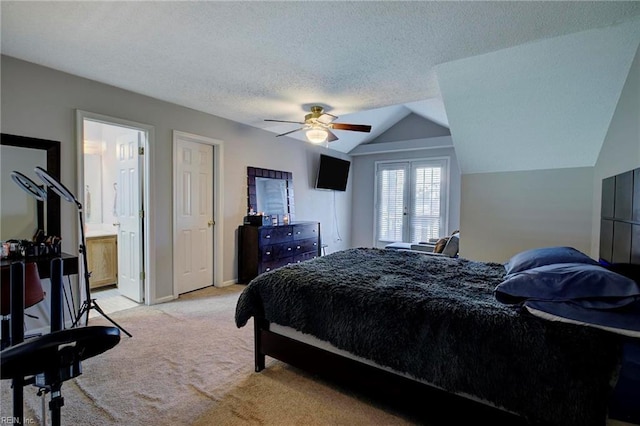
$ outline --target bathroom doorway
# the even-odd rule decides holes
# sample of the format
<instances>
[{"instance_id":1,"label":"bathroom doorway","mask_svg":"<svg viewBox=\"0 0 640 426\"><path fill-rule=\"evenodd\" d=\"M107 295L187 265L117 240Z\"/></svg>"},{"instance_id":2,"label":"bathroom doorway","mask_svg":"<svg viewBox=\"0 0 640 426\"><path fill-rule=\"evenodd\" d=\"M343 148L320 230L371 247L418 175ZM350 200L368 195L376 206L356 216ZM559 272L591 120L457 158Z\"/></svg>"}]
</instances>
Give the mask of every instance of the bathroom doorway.
<instances>
[{"instance_id":1,"label":"bathroom doorway","mask_svg":"<svg viewBox=\"0 0 640 426\"><path fill-rule=\"evenodd\" d=\"M93 114L79 112L79 128L81 136L81 153L79 157L79 170L85 218L86 249L92 297L100 300L103 293L113 299L114 295L128 299L112 305L124 307L132 306L130 302L148 303L145 272L148 267L146 252L144 203L146 191L144 154L149 142L150 130L145 126Z\"/></svg>"}]
</instances>

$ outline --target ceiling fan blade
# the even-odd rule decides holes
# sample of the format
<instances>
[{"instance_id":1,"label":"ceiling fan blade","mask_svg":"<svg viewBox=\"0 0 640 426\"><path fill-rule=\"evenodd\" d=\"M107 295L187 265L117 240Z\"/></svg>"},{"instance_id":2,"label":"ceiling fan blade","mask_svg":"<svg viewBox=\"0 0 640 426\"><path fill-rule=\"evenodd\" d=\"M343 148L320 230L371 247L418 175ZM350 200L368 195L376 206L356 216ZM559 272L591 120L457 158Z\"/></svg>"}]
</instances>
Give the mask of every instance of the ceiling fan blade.
<instances>
[{"instance_id":1,"label":"ceiling fan blade","mask_svg":"<svg viewBox=\"0 0 640 426\"><path fill-rule=\"evenodd\" d=\"M296 129L288 132L276 135L276 137L287 135L291 133L299 131L304 129L304 127L303 127Z\"/></svg>"},{"instance_id":2,"label":"ceiling fan blade","mask_svg":"<svg viewBox=\"0 0 640 426\"><path fill-rule=\"evenodd\" d=\"M323 124L327 125L331 123L335 120L339 118L339 117L329 113L324 112L320 117L318 117L317 121Z\"/></svg>"},{"instance_id":3,"label":"ceiling fan blade","mask_svg":"<svg viewBox=\"0 0 640 426\"><path fill-rule=\"evenodd\" d=\"M346 130L353 131L366 132L370 132L371 130L371 126L369 125L347 124L345 123L332 123L330 127L336 130Z\"/></svg>"},{"instance_id":4,"label":"ceiling fan blade","mask_svg":"<svg viewBox=\"0 0 640 426\"><path fill-rule=\"evenodd\" d=\"M338 140L338 138L335 134L328 130L327 131L328 133L327 142L332 142Z\"/></svg>"},{"instance_id":5,"label":"ceiling fan blade","mask_svg":"<svg viewBox=\"0 0 640 426\"><path fill-rule=\"evenodd\" d=\"M264 121L274 122L289 123L301 124L305 124L304 122L294 121L279 120L271 119L265 119Z\"/></svg>"}]
</instances>

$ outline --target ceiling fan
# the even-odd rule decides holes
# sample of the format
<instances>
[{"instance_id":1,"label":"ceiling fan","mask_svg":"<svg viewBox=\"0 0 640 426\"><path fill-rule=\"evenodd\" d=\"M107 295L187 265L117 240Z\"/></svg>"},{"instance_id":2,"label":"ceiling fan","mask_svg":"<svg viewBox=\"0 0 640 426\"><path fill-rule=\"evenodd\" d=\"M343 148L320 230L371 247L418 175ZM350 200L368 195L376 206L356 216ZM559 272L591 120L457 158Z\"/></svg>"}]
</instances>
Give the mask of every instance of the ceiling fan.
<instances>
[{"instance_id":1,"label":"ceiling fan","mask_svg":"<svg viewBox=\"0 0 640 426\"><path fill-rule=\"evenodd\" d=\"M331 130L341 130L367 132L371 131L371 125L366 125L339 123L333 122L339 117L325 112L322 106L315 105L310 108L310 113L305 115L305 119L303 122L271 119L265 119L265 121L287 123L303 124L303 126L297 129L291 131L276 135L276 137L287 135L294 132L304 130L309 141L316 144L338 140L338 138Z\"/></svg>"}]
</instances>

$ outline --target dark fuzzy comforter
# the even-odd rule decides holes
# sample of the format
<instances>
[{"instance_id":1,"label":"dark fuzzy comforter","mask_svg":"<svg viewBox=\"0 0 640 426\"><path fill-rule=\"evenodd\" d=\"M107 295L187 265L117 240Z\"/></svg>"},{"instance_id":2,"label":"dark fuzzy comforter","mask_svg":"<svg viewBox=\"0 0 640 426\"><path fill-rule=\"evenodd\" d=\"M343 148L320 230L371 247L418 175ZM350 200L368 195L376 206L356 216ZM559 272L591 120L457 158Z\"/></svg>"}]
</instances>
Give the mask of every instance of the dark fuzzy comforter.
<instances>
[{"instance_id":1,"label":"dark fuzzy comforter","mask_svg":"<svg viewBox=\"0 0 640 426\"><path fill-rule=\"evenodd\" d=\"M493 296L493 289L502 281L505 271L502 265L398 251L360 248L347 250L260 275L247 286L239 298L236 310L236 325L242 328L253 315L313 335L351 353L426 381L451 392L469 394L519 414L532 421L565 425L604 425L609 397L619 364L620 344L616 336L596 329L542 320L510 306L499 303Z\"/></svg>"}]
</instances>

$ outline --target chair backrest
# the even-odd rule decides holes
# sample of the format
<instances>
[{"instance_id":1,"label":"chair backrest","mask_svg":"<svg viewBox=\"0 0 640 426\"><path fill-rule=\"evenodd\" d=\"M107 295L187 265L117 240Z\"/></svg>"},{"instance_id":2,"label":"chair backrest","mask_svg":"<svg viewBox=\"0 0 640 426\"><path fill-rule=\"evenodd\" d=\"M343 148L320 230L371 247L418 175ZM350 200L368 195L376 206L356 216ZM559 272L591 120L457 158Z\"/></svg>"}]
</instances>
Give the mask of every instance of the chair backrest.
<instances>
[{"instance_id":1,"label":"chair backrest","mask_svg":"<svg viewBox=\"0 0 640 426\"><path fill-rule=\"evenodd\" d=\"M25 263L24 292L25 309L44 300L44 292L37 268L36 262ZM10 290L11 286L10 279L10 267L1 267L0 274L0 288L1 292L0 315L8 315L10 312Z\"/></svg>"},{"instance_id":2,"label":"chair backrest","mask_svg":"<svg viewBox=\"0 0 640 426\"><path fill-rule=\"evenodd\" d=\"M450 237L449 238L446 245L441 253L446 256L453 257L457 256L457 255L459 251L459 234L455 234Z\"/></svg>"}]
</instances>

